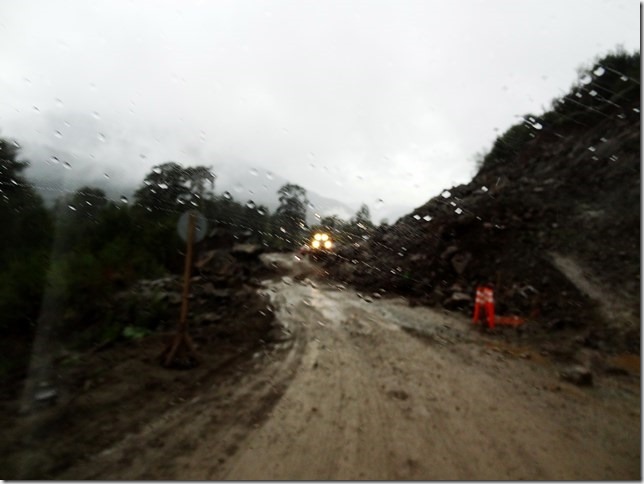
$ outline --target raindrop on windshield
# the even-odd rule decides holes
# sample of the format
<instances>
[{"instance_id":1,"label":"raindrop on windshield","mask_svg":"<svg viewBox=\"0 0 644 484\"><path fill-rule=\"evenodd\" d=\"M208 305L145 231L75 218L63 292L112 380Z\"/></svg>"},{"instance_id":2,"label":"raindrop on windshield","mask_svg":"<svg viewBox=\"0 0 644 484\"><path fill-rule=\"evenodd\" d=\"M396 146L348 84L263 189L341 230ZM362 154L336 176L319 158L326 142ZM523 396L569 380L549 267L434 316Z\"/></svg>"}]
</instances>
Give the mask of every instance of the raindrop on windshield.
<instances>
[{"instance_id":1,"label":"raindrop on windshield","mask_svg":"<svg viewBox=\"0 0 644 484\"><path fill-rule=\"evenodd\" d=\"M424 220L428 222L432 220L432 217L430 215L426 215L423 217L423 221Z\"/></svg>"},{"instance_id":2,"label":"raindrop on windshield","mask_svg":"<svg viewBox=\"0 0 644 484\"><path fill-rule=\"evenodd\" d=\"M250 172L250 174L254 176L258 176L258 170L254 168L251 168L249 172Z\"/></svg>"},{"instance_id":3,"label":"raindrop on windshield","mask_svg":"<svg viewBox=\"0 0 644 484\"><path fill-rule=\"evenodd\" d=\"M636 113L640 113L640 110L637 108L633 108L633 111Z\"/></svg>"},{"instance_id":4,"label":"raindrop on windshield","mask_svg":"<svg viewBox=\"0 0 644 484\"><path fill-rule=\"evenodd\" d=\"M308 209L309 208L312 210L316 209L315 208L315 206L311 203L309 201L308 205Z\"/></svg>"},{"instance_id":5,"label":"raindrop on windshield","mask_svg":"<svg viewBox=\"0 0 644 484\"><path fill-rule=\"evenodd\" d=\"M463 210L460 208L456 208L455 211L455 213L459 215L463 213Z\"/></svg>"},{"instance_id":6,"label":"raindrop on windshield","mask_svg":"<svg viewBox=\"0 0 644 484\"><path fill-rule=\"evenodd\" d=\"M161 168L155 167L156 168L152 168L154 169L152 170L154 174L161 174L162 171Z\"/></svg>"},{"instance_id":7,"label":"raindrop on windshield","mask_svg":"<svg viewBox=\"0 0 644 484\"><path fill-rule=\"evenodd\" d=\"M592 91L589 91L589 95L593 97L597 96L598 92L594 90L590 90Z\"/></svg>"},{"instance_id":8,"label":"raindrop on windshield","mask_svg":"<svg viewBox=\"0 0 644 484\"><path fill-rule=\"evenodd\" d=\"M378 199L375 205L375 208L378 209L383 207L384 203L383 199Z\"/></svg>"},{"instance_id":9,"label":"raindrop on windshield","mask_svg":"<svg viewBox=\"0 0 644 484\"><path fill-rule=\"evenodd\" d=\"M98 120L99 118L100 120L100 115L97 111L93 111L95 112L92 112L92 116L93 118Z\"/></svg>"},{"instance_id":10,"label":"raindrop on windshield","mask_svg":"<svg viewBox=\"0 0 644 484\"><path fill-rule=\"evenodd\" d=\"M283 228L285 227L280 227L280 231L285 234L288 232Z\"/></svg>"},{"instance_id":11,"label":"raindrop on windshield","mask_svg":"<svg viewBox=\"0 0 644 484\"><path fill-rule=\"evenodd\" d=\"M104 173L104 177L107 179L111 178L110 177L108 173Z\"/></svg>"},{"instance_id":12,"label":"raindrop on windshield","mask_svg":"<svg viewBox=\"0 0 644 484\"><path fill-rule=\"evenodd\" d=\"M102 133L98 133L98 135L97 136L99 141L104 142L106 141L105 135Z\"/></svg>"},{"instance_id":13,"label":"raindrop on windshield","mask_svg":"<svg viewBox=\"0 0 644 484\"><path fill-rule=\"evenodd\" d=\"M55 131L55 137L59 139L62 138L62 134L59 130Z\"/></svg>"},{"instance_id":14,"label":"raindrop on windshield","mask_svg":"<svg viewBox=\"0 0 644 484\"><path fill-rule=\"evenodd\" d=\"M35 112L40 113L40 109L36 106L32 106L34 107L32 108Z\"/></svg>"},{"instance_id":15,"label":"raindrop on windshield","mask_svg":"<svg viewBox=\"0 0 644 484\"><path fill-rule=\"evenodd\" d=\"M14 140L12 143L14 147L20 149L21 147L21 146L18 142Z\"/></svg>"},{"instance_id":16,"label":"raindrop on windshield","mask_svg":"<svg viewBox=\"0 0 644 484\"><path fill-rule=\"evenodd\" d=\"M72 204L68 205L68 208L72 210L72 211L76 211L77 210L74 205L70 205Z\"/></svg>"},{"instance_id":17,"label":"raindrop on windshield","mask_svg":"<svg viewBox=\"0 0 644 484\"><path fill-rule=\"evenodd\" d=\"M256 208L256 204L251 200L250 200L246 203L246 207L252 210Z\"/></svg>"},{"instance_id":18,"label":"raindrop on windshield","mask_svg":"<svg viewBox=\"0 0 644 484\"><path fill-rule=\"evenodd\" d=\"M628 81L628 77L624 75L623 74L620 78L620 80L624 82Z\"/></svg>"},{"instance_id":19,"label":"raindrop on windshield","mask_svg":"<svg viewBox=\"0 0 644 484\"><path fill-rule=\"evenodd\" d=\"M582 98L582 94L578 92L576 92L575 95L576 97L581 98Z\"/></svg>"},{"instance_id":20,"label":"raindrop on windshield","mask_svg":"<svg viewBox=\"0 0 644 484\"><path fill-rule=\"evenodd\" d=\"M488 188L486 186L482 186L481 189L483 192L487 192L488 190Z\"/></svg>"},{"instance_id":21,"label":"raindrop on windshield","mask_svg":"<svg viewBox=\"0 0 644 484\"><path fill-rule=\"evenodd\" d=\"M123 196L121 196L120 199L121 202L127 204L128 202L128 201L127 197Z\"/></svg>"},{"instance_id":22,"label":"raindrop on windshield","mask_svg":"<svg viewBox=\"0 0 644 484\"><path fill-rule=\"evenodd\" d=\"M59 107L59 108L64 106L63 102L60 98L56 98L55 101L57 107Z\"/></svg>"},{"instance_id":23,"label":"raindrop on windshield","mask_svg":"<svg viewBox=\"0 0 644 484\"><path fill-rule=\"evenodd\" d=\"M233 196L229 193L231 192L226 191L223 193L223 197L227 200L230 200L232 197Z\"/></svg>"},{"instance_id":24,"label":"raindrop on windshield","mask_svg":"<svg viewBox=\"0 0 644 484\"><path fill-rule=\"evenodd\" d=\"M592 81L592 77L587 74L580 79L580 81L582 84L587 85L591 83Z\"/></svg>"},{"instance_id":25,"label":"raindrop on windshield","mask_svg":"<svg viewBox=\"0 0 644 484\"><path fill-rule=\"evenodd\" d=\"M159 188L164 189L162 190L168 189L168 185L165 183L159 183L158 186Z\"/></svg>"},{"instance_id":26,"label":"raindrop on windshield","mask_svg":"<svg viewBox=\"0 0 644 484\"><path fill-rule=\"evenodd\" d=\"M63 164L64 168L69 169L73 168L72 167L70 163L66 161Z\"/></svg>"},{"instance_id":27,"label":"raindrop on windshield","mask_svg":"<svg viewBox=\"0 0 644 484\"><path fill-rule=\"evenodd\" d=\"M52 156L49 160L52 164L59 164L59 160L56 156Z\"/></svg>"},{"instance_id":28,"label":"raindrop on windshield","mask_svg":"<svg viewBox=\"0 0 644 484\"><path fill-rule=\"evenodd\" d=\"M258 208L257 211L258 214L263 216L264 215L267 213L261 208Z\"/></svg>"},{"instance_id":29,"label":"raindrop on windshield","mask_svg":"<svg viewBox=\"0 0 644 484\"><path fill-rule=\"evenodd\" d=\"M448 198L451 196L451 192L450 192L447 190L446 190L441 193L441 195L442 197L447 199Z\"/></svg>"},{"instance_id":30,"label":"raindrop on windshield","mask_svg":"<svg viewBox=\"0 0 644 484\"><path fill-rule=\"evenodd\" d=\"M594 75L599 77L603 75L605 73L605 69L603 67L599 66L598 68L593 71L593 73Z\"/></svg>"},{"instance_id":31,"label":"raindrop on windshield","mask_svg":"<svg viewBox=\"0 0 644 484\"><path fill-rule=\"evenodd\" d=\"M541 123L537 122L534 122L536 123L533 123L533 127L538 130L540 130L544 127L543 126Z\"/></svg>"},{"instance_id":32,"label":"raindrop on windshield","mask_svg":"<svg viewBox=\"0 0 644 484\"><path fill-rule=\"evenodd\" d=\"M273 180L273 174L271 172L267 172L266 174L266 178L270 180Z\"/></svg>"},{"instance_id":33,"label":"raindrop on windshield","mask_svg":"<svg viewBox=\"0 0 644 484\"><path fill-rule=\"evenodd\" d=\"M421 219L420 215L416 214L412 217L416 220L420 220Z\"/></svg>"},{"instance_id":34,"label":"raindrop on windshield","mask_svg":"<svg viewBox=\"0 0 644 484\"><path fill-rule=\"evenodd\" d=\"M589 146L588 149L589 151L594 152L596 151L595 147L591 146Z\"/></svg>"},{"instance_id":35,"label":"raindrop on windshield","mask_svg":"<svg viewBox=\"0 0 644 484\"><path fill-rule=\"evenodd\" d=\"M144 154L142 153L138 156L143 160L144 160L148 157Z\"/></svg>"}]
</instances>

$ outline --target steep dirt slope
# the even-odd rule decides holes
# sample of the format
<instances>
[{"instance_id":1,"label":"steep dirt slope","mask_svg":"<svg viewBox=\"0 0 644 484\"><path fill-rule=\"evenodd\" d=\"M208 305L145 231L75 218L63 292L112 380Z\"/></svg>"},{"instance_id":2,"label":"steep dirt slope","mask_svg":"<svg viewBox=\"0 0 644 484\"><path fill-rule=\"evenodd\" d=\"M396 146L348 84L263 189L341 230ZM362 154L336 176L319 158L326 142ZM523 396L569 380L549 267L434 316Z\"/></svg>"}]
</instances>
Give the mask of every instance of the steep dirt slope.
<instances>
[{"instance_id":1,"label":"steep dirt slope","mask_svg":"<svg viewBox=\"0 0 644 484\"><path fill-rule=\"evenodd\" d=\"M539 118L529 116L498 138L474 179L468 184L450 188L389 227L382 228L367 242L343 248L327 268L334 277L369 290L383 289L408 296L414 302L472 311L474 287L481 282L494 282L498 313L519 315L534 323L525 326L526 333L571 337L579 344L602 349L611 348L639 352L640 252L640 131L639 56L613 55L595 64L566 97L555 102L553 110Z\"/></svg>"}]
</instances>

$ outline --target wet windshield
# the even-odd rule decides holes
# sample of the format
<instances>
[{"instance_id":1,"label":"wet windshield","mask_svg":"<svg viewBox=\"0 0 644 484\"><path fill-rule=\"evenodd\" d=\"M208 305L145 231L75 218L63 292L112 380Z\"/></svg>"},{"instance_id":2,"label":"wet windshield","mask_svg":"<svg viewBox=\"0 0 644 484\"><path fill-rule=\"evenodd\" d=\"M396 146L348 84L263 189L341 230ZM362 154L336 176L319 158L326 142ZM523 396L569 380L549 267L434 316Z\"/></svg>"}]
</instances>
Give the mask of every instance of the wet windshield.
<instances>
[{"instance_id":1,"label":"wet windshield","mask_svg":"<svg viewBox=\"0 0 644 484\"><path fill-rule=\"evenodd\" d=\"M372 2L218 1L26 1L0 4L1 69L0 130L0 416L5 424L0 442L0 479L370 479L639 479L640 474L640 5L632 1L380 1Z\"/></svg>"}]
</instances>

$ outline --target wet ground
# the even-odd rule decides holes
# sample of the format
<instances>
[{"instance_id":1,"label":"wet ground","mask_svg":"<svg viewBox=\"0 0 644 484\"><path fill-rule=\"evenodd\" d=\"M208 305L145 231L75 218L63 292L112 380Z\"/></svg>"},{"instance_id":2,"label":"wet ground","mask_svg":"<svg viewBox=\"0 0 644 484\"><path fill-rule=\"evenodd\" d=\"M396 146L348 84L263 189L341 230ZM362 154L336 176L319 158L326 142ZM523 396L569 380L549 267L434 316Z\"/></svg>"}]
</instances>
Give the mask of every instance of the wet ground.
<instances>
[{"instance_id":1,"label":"wet ground","mask_svg":"<svg viewBox=\"0 0 644 484\"><path fill-rule=\"evenodd\" d=\"M480 333L464 318L422 307L411 308L404 300L363 294L320 278L319 268L294 256L268 254L264 261L287 274L264 282L262 290L276 307L277 338L238 357L233 352L215 368L171 373L156 367L145 370L174 375L177 381L167 378L167 394L183 389L165 405L139 399L137 409L108 404L99 420L121 422L132 418L132 425L114 425L122 431L99 449L78 447L78 456L50 476L69 479L371 479L535 479L640 479L640 376L596 377L593 387L579 387L559 380L558 367L535 351ZM32 439L33 451L26 447L13 457L21 462L23 475L30 462L51 457ZM71 444L74 437L59 429L61 442ZM199 385L183 382L194 371ZM91 425L85 432L97 432Z\"/></svg>"}]
</instances>

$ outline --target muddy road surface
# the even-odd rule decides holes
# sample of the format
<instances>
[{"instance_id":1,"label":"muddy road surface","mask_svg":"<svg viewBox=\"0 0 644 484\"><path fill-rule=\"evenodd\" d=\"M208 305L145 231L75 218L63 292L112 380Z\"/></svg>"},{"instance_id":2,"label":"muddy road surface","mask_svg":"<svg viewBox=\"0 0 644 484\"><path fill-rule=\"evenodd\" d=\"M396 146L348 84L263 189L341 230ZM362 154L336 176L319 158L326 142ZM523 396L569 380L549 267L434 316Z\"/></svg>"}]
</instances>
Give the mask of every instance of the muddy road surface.
<instances>
[{"instance_id":1,"label":"muddy road surface","mask_svg":"<svg viewBox=\"0 0 644 484\"><path fill-rule=\"evenodd\" d=\"M264 282L264 290L272 300L280 327L277 341L254 354L251 362L239 365L227 379L203 385L198 393L95 455L87 456L61 473L60 478L101 479L315 479L423 479L557 479L640 479L640 401L639 374L624 378L596 376L594 387L579 387L559 380L559 367L529 348L503 342L497 335L482 335L463 317L425 308L410 308L404 300L362 295L317 276L315 267L290 255L268 255L267 263L280 266L286 275Z\"/></svg>"}]
</instances>

